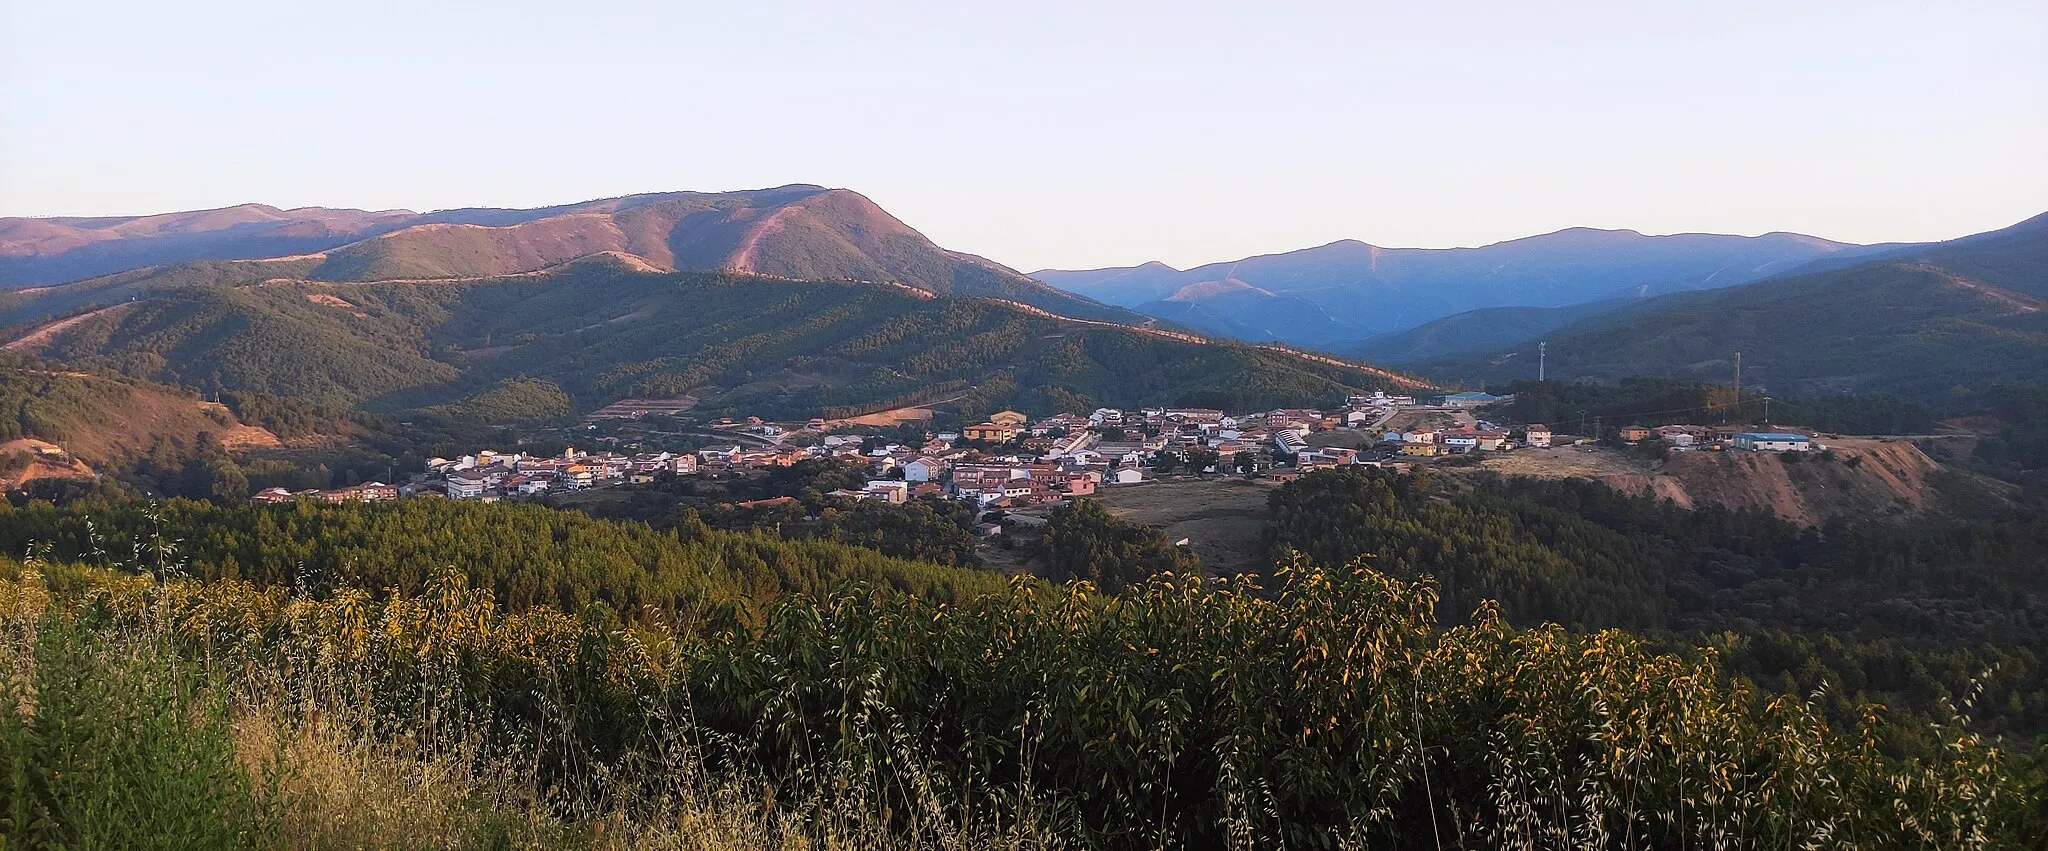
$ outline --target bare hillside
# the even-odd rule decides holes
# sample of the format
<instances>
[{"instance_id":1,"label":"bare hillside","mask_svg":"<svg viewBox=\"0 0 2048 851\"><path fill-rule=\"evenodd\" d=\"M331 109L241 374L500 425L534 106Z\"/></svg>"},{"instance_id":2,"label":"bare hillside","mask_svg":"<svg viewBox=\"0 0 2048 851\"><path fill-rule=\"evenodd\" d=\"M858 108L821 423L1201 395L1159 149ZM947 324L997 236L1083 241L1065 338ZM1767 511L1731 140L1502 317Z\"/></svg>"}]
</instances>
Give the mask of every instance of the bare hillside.
<instances>
[{"instance_id":1,"label":"bare hillside","mask_svg":"<svg viewBox=\"0 0 2048 851\"><path fill-rule=\"evenodd\" d=\"M467 279L533 272L602 253L664 271L734 272L795 280L854 280L896 283L930 293L1007 298L1070 316L1142 323L1144 317L1057 289L983 258L942 248L860 193L797 183L768 189L716 193L675 192L634 195L537 209L457 209L425 214L311 208L287 211L256 205L206 211L108 219L0 219L0 288L17 287L17 303L80 304L91 295L104 305L110 285L139 275L138 270L216 260L204 269L178 275L180 283L234 283L276 275L342 282ZM289 270L234 268L287 259L302 261Z\"/></svg>"},{"instance_id":2,"label":"bare hillside","mask_svg":"<svg viewBox=\"0 0 2048 851\"><path fill-rule=\"evenodd\" d=\"M1906 516L1928 507L1928 477L1942 468L1909 441L1850 438L1826 439L1832 453L1791 458L1772 453L1726 452L1678 452L1662 464L1638 462L1611 451L1562 448L1547 450L1524 449L1511 454L1488 456L1480 469L1512 475L1589 478L1624 491L1664 498L1689 507L1711 504L1734 508L1764 508L1800 524L1817 525L1837 516L1850 519Z\"/></svg>"}]
</instances>

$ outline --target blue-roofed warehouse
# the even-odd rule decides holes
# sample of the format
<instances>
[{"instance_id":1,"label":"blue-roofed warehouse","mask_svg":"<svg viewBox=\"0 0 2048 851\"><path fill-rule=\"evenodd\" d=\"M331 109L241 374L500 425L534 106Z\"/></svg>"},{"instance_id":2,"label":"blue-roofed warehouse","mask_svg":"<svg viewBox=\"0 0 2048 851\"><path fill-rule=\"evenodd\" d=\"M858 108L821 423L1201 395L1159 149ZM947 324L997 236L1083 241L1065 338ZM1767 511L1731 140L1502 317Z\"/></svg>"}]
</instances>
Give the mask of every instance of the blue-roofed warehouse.
<instances>
[{"instance_id":1,"label":"blue-roofed warehouse","mask_svg":"<svg viewBox=\"0 0 2048 851\"><path fill-rule=\"evenodd\" d=\"M1804 434L1788 433L1758 432L1752 433L1746 432L1733 435L1732 442L1736 449L1750 451L1809 451L1816 448L1811 438Z\"/></svg>"}]
</instances>

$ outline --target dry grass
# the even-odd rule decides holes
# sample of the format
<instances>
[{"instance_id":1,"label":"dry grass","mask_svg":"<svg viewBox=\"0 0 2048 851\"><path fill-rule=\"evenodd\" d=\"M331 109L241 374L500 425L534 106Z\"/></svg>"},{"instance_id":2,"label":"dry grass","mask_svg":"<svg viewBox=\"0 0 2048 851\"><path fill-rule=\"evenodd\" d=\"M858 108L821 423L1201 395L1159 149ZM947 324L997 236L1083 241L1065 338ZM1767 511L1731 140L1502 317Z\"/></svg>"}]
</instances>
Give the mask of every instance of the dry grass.
<instances>
[{"instance_id":1,"label":"dry grass","mask_svg":"<svg viewBox=\"0 0 2048 851\"><path fill-rule=\"evenodd\" d=\"M451 838L476 834L476 810L468 802L486 781L455 758L422 759L399 748L343 732L318 720L294 728L268 711L250 711L237 719L235 740L238 756L253 775L269 780L286 849L440 847Z\"/></svg>"},{"instance_id":2,"label":"dry grass","mask_svg":"<svg viewBox=\"0 0 2048 851\"><path fill-rule=\"evenodd\" d=\"M1170 540L1188 539L1208 573L1232 574L1260 567L1263 560L1260 545L1270 487L1235 477L1216 476L1133 486L1101 488L1095 497L1117 517L1163 529Z\"/></svg>"},{"instance_id":3,"label":"dry grass","mask_svg":"<svg viewBox=\"0 0 2048 851\"><path fill-rule=\"evenodd\" d=\"M547 848L795 851L831 847L866 847L866 843L826 846L762 805L773 798L735 784L662 807L654 814L580 813L569 819L555 817L536 804L529 779L464 747L432 753L402 740L383 742L330 723L289 724L268 711L251 711L239 719L236 732L237 753L254 776L270 781L282 848L315 851L364 848Z\"/></svg>"}]
</instances>

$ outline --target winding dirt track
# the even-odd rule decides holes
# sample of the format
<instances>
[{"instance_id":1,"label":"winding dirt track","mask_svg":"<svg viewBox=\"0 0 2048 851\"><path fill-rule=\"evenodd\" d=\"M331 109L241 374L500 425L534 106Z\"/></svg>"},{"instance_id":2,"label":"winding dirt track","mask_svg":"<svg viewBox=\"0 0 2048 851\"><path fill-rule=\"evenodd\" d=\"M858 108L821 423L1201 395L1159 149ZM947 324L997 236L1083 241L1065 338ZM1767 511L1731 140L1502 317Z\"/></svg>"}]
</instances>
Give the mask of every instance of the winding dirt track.
<instances>
[{"instance_id":1,"label":"winding dirt track","mask_svg":"<svg viewBox=\"0 0 2048 851\"><path fill-rule=\"evenodd\" d=\"M101 309L54 321L38 328L26 335L0 346L0 350L15 351L27 351L37 349L49 344L62 332L86 320L123 306L115 305Z\"/></svg>"},{"instance_id":2,"label":"winding dirt track","mask_svg":"<svg viewBox=\"0 0 2048 851\"><path fill-rule=\"evenodd\" d=\"M762 239L781 231L787 219L804 209L810 199L806 198L788 203L754 224L749 230L741 243L724 266L728 271L753 274L755 255Z\"/></svg>"}]
</instances>

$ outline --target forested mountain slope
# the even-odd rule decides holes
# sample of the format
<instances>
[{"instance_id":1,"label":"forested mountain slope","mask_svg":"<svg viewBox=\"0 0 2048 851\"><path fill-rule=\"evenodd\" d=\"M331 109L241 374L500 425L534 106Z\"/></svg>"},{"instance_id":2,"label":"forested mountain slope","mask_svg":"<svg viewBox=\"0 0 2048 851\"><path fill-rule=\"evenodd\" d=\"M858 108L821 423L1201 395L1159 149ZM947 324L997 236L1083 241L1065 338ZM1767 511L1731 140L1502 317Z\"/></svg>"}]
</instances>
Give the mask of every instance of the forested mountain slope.
<instances>
[{"instance_id":1,"label":"forested mountain slope","mask_svg":"<svg viewBox=\"0 0 2048 851\"><path fill-rule=\"evenodd\" d=\"M1775 279L1723 290L1668 295L1597 315L1547 334L1549 377L1615 379L1630 375L1725 381L1732 377L1734 354L1742 352L1744 384L1778 393L1868 392L1941 393L1959 386L1980 388L2001 383L2039 384L2048 373L2048 230L2048 215L1998 231L1897 253L1851 267ZM1452 356L1417 365L1420 370L1445 379L1502 381L1536 376L1535 348L1527 343L1481 356Z\"/></svg>"},{"instance_id":2,"label":"forested mountain slope","mask_svg":"<svg viewBox=\"0 0 2048 851\"><path fill-rule=\"evenodd\" d=\"M69 370L19 357L0 357L0 445L27 438L62 447L68 454L95 466L137 459L163 443L185 450L207 439L241 448L279 445L273 431L244 423L227 405L206 401L178 389L106 374Z\"/></svg>"},{"instance_id":3,"label":"forested mountain slope","mask_svg":"<svg viewBox=\"0 0 2048 851\"><path fill-rule=\"evenodd\" d=\"M1390 363L1410 363L1475 351L1492 351L1536 339L1554 330L1631 303L1631 299L1610 299L1560 307L1494 307L1464 312L1433 321L1402 331L1377 335L1349 349L1351 354L1372 360Z\"/></svg>"},{"instance_id":4,"label":"forested mountain slope","mask_svg":"<svg viewBox=\"0 0 2048 851\"><path fill-rule=\"evenodd\" d=\"M1825 702L1846 718L1865 700L1888 705L1892 712L1951 713L1974 681L1989 691L1978 703L1976 721L2027 741L2048 728L2047 619L2048 524L2037 511L1972 505L1963 513L1930 515L1908 524L1836 518L1820 529L1802 526L1765 510L1704 505L1694 509L1581 480L1451 476L1356 469L1313 473L1272 492L1267 542L1277 552L1295 549L1323 562L1367 556L1374 568L1400 577L1431 576L1439 583L1444 617L1460 620L1493 600L1514 624L1554 622L1589 631L1613 627L1723 645L1744 672L1803 697L1826 684Z\"/></svg>"},{"instance_id":5,"label":"forested mountain slope","mask_svg":"<svg viewBox=\"0 0 2048 851\"><path fill-rule=\"evenodd\" d=\"M128 290L130 300L47 323L17 325L7 346L24 353L173 384L301 397L389 410L453 402L515 377L553 382L584 411L626 397L693 395L754 414L801 415L901 401L953 398L967 411L999 404L1033 410L1084 409L1100 403L1197 402L1239 408L1286 404L1327 404L1347 393L1391 386L1385 375L1331 361L1096 322L1077 322L991 300L940 297L906 286L847 282L801 283L749 276L654 272L623 258L598 256L536 274L432 282L341 283L280 277L253 284L147 286Z\"/></svg>"}]
</instances>

